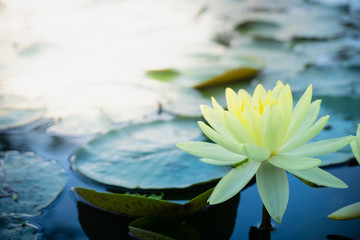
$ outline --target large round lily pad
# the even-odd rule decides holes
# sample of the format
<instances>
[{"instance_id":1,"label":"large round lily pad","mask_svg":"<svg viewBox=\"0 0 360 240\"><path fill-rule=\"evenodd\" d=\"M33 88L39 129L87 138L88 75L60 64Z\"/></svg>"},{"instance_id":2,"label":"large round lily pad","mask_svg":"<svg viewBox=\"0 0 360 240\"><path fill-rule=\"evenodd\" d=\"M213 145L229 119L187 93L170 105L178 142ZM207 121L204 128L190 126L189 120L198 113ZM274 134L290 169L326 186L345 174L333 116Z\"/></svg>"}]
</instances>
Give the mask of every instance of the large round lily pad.
<instances>
[{"instance_id":1,"label":"large round lily pad","mask_svg":"<svg viewBox=\"0 0 360 240\"><path fill-rule=\"evenodd\" d=\"M228 167L221 167L202 163L199 159L176 148L175 143L182 141L203 138L200 129L196 123L196 119L179 118L169 121L159 121L138 125L134 125L123 129L111 131L94 139L78 150L72 159L74 168L87 177L104 184L128 188L156 189L185 188L200 183L220 178L228 172Z\"/></svg>"},{"instance_id":2,"label":"large round lily pad","mask_svg":"<svg viewBox=\"0 0 360 240\"><path fill-rule=\"evenodd\" d=\"M9 151L7 152L0 152L0 171L1 175L0 192L0 213L5 214L14 214L29 215L31 216L39 214L41 209L47 206L57 197L64 187L65 181L65 174L63 169L58 166L54 161L45 161L40 157L32 153L21 153L13 151Z\"/></svg>"}]
</instances>

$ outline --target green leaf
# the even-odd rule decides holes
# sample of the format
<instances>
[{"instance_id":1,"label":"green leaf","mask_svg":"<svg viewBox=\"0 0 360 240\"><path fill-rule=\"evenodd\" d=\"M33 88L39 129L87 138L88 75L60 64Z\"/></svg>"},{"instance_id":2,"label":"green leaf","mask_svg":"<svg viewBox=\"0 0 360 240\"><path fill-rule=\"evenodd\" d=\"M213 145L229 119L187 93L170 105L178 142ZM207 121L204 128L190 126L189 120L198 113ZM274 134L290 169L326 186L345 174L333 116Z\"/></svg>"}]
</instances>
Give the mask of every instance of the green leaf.
<instances>
[{"instance_id":1,"label":"green leaf","mask_svg":"<svg viewBox=\"0 0 360 240\"><path fill-rule=\"evenodd\" d=\"M180 75L176 70L170 69L160 69L158 70L150 70L146 72L146 75L151 78L158 80L167 82L172 80Z\"/></svg>"},{"instance_id":2,"label":"green leaf","mask_svg":"<svg viewBox=\"0 0 360 240\"><path fill-rule=\"evenodd\" d=\"M356 203L351 204L340 209L332 213L327 217L334 220L350 220L360 218L360 202L356 202Z\"/></svg>"},{"instance_id":3,"label":"green leaf","mask_svg":"<svg viewBox=\"0 0 360 240\"><path fill-rule=\"evenodd\" d=\"M7 152L0 152L0 170L3 175L2 181L0 187L1 196L0 199L0 208L2 213L9 214L13 213L33 216L39 214L41 209L47 206L57 197L64 187L66 179L64 170L57 165L54 161L45 161L40 157L32 153L21 153L13 151L9 151Z\"/></svg>"},{"instance_id":4,"label":"green leaf","mask_svg":"<svg viewBox=\"0 0 360 240\"><path fill-rule=\"evenodd\" d=\"M129 228L130 232L135 236L141 239L152 240L199 240L201 239L199 234L194 228L182 221L171 219L151 217L144 217L136 220L129 224Z\"/></svg>"},{"instance_id":5,"label":"green leaf","mask_svg":"<svg viewBox=\"0 0 360 240\"><path fill-rule=\"evenodd\" d=\"M185 188L193 185L210 181L220 178L226 174L230 167L222 166L221 167L203 163L196 157L186 153L177 148L175 144L182 141L192 140L203 138L195 119L181 118L177 118L169 121L158 121L135 125L125 128L111 131L92 140L79 149L72 158L73 167L83 175L91 179L104 184L128 188L156 189Z\"/></svg>"},{"instance_id":6,"label":"green leaf","mask_svg":"<svg viewBox=\"0 0 360 240\"><path fill-rule=\"evenodd\" d=\"M200 89L217 86L219 85L223 85L238 81L242 81L249 80L253 78L260 72L259 68L239 67L240 68L236 68L230 69L216 76L198 84L194 85L195 88Z\"/></svg>"},{"instance_id":7,"label":"green leaf","mask_svg":"<svg viewBox=\"0 0 360 240\"><path fill-rule=\"evenodd\" d=\"M155 217L180 218L195 213L199 211L207 206L207 200L212 192L212 189L208 190L185 204L181 204L163 200L140 196L112 193L102 193L94 191L94 190L76 187L75 192L85 200L90 203L102 209L112 212L126 215L136 217L151 216Z\"/></svg>"}]
</instances>

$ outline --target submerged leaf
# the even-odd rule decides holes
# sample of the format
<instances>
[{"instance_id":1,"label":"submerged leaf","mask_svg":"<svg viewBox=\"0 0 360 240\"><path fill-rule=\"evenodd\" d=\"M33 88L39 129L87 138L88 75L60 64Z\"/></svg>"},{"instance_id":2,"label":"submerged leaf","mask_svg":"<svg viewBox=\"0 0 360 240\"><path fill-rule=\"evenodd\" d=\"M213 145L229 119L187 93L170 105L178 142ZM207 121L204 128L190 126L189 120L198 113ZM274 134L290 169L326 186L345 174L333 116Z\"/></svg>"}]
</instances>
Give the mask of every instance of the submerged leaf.
<instances>
[{"instance_id":1,"label":"submerged leaf","mask_svg":"<svg viewBox=\"0 0 360 240\"><path fill-rule=\"evenodd\" d=\"M201 239L199 234L194 228L182 221L171 219L151 217L144 217L136 220L129 224L129 228L130 232L135 236L141 239L154 240L199 240Z\"/></svg>"}]
</instances>

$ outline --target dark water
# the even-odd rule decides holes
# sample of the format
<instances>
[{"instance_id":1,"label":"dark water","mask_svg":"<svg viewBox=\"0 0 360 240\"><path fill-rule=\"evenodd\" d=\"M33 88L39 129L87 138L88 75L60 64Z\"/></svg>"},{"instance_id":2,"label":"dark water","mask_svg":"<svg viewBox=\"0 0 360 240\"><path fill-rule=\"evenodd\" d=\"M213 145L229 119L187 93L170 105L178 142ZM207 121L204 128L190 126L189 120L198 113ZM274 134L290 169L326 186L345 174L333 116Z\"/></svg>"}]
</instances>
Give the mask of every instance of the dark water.
<instances>
[{"instance_id":1,"label":"dark water","mask_svg":"<svg viewBox=\"0 0 360 240\"><path fill-rule=\"evenodd\" d=\"M52 122L40 122L34 129L16 129L9 133L0 133L0 150L32 151L47 160L55 159L61 167L66 170L67 182L65 188L58 198L38 216L30 219L30 221L42 227L44 238L60 240L67 239L71 240L80 239L132 239L128 233L128 225L133 219L106 212L93 207L81 201L70 188L77 186L91 188L101 191L106 191L107 187L96 183L80 175L71 169L70 158L79 146L89 140L91 136L74 138L63 136L52 136L46 133L46 129ZM344 164L326 168L326 170L338 177L349 185L349 189L312 188L306 185L293 176L289 174L290 194L289 203L281 225L273 223L275 228L271 233L271 239L339 239L360 239L360 219L347 221L337 221L329 220L326 216L337 209L360 200L360 166L353 160ZM266 233L264 238L259 238L259 233L252 227L257 226L261 220L262 203L254 183L232 199L222 204L210 207L203 211L185 220L198 231L203 239L249 239L251 229L251 239L266 239Z\"/></svg>"}]
</instances>

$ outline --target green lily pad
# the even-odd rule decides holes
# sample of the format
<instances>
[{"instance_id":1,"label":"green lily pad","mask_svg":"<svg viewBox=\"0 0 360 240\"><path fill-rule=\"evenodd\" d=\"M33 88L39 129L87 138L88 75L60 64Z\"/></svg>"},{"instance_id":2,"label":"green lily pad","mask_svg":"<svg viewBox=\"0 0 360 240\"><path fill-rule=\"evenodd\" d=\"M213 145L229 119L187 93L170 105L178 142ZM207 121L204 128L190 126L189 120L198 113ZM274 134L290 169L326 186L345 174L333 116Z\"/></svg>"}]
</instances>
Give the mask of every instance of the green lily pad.
<instances>
[{"instance_id":1,"label":"green lily pad","mask_svg":"<svg viewBox=\"0 0 360 240\"><path fill-rule=\"evenodd\" d=\"M189 67L185 67L181 69L168 69L150 70L145 74L155 79L166 79L171 82L182 86L200 89L222 85L238 81L248 80L256 76L260 72L263 67L263 63L261 59L255 57L245 56L237 56L237 59L221 59L214 58L212 61L200 62L194 66Z\"/></svg>"},{"instance_id":2,"label":"green lily pad","mask_svg":"<svg viewBox=\"0 0 360 240\"><path fill-rule=\"evenodd\" d=\"M194 228L182 221L174 219L170 219L153 217L145 217L134 220L129 226L129 229L132 234L140 239L153 240L200 240L201 238L198 232Z\"/></svg>"},{"instance_id":3,"label":"green lily pad","mask_svg":"<svg viewBox=\"0 0 360 240\"><path fill-rule=\"evenodd\" d=\"M156 121L132 126L118 130L113 130L94 139L79 149L72 158L73 166L79 173L95 181L109 185L128 188L157 189L180 188L185 188L200 183L206 182L223 177L228 172L229 168L225 166L221 167L203 163L193 156L182 151L174 146L177 142L202 138L202 133L196 122L196 119L178 118L168 121Z\"/></svg>"},{"instance_id":4,"label":"green lily pad","mask_svg":"<svg viewBox=\"0 0 360 240\"><path fill-rule=\"evenodd\" d=\"M39 106L37 106L32 102L24 98L12 95L7 95L3 96L0 96L0 131L22 126L26 125L39 120L44 117L45 113L45 109Z\"/></svg>"},{"instance_id":5,"label":"green lily pad","mask_svg":"<svg viewBox=\"0 0 360 240\"><path fill-rule=\"evenodd\" d=\"M188 202L184 204L181 204L164 200L147 197L126 194L106 193L97 192L91 189L87 189L78 187L74 189L76 193L88 202L100 208L111 212L125 215L135 217L153 216L154 217L181 218L197 212L204 208L208 205L207 201L211 194L213 189L211 189L201 194Z\"/></svg>"},{"instance_id":6,"label":"green lily pad","mask_svg":"<svg viewBox=\"0 0 360 240\"><path fill-rule=\"evenodd\" d=\"M9 239L35 240L39 239L39 235L37 232L38 228L33 225L29 223L21 217L9 216L0 216L0 239Z\"/></svg>"},{"instance_id":7,"label":"green lily pad","mask_svg":"<svg viewBox=\"0 0 360 240\"><path fill-rule=\"evenodd\" d=\"M2 179L0 186L0 192L1 196L0 201L0 205L1 213L6 214L18 214L34 216L39 214L41 209L49 205L59 194L62 190L65 184L65 174L63 169L58 166L55 162L49 161L45 161L38 156L32 153L21 153L13 151L9 151L7 152L0 152L0 168Z\"/></svg>"}]
</instances>

